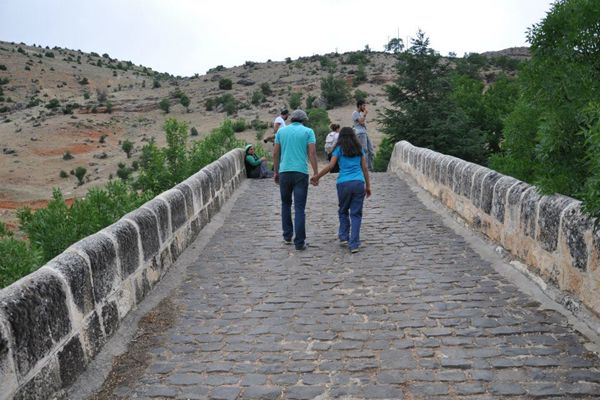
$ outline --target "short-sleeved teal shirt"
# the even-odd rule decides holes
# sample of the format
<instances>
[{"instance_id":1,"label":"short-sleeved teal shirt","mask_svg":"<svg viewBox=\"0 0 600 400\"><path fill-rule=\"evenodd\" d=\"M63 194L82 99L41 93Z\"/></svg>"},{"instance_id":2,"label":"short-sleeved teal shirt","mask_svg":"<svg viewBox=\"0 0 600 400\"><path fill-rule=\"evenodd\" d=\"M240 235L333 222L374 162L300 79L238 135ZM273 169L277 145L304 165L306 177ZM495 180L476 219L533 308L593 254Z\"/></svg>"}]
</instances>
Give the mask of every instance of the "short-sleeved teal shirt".
<instances>
[{"instance_id":1,"label":"short-sleeved teal shirt","mask_svg":"<svg viewBox=\"0 0 600 400\"><path fill-rule=\"evenodd\" d=\"M341 183L351 181L360 181L365 182L364 175L362 169L361 161L364 156L364 149L361 156L348 157L343 155L343 153L340 147L336 147L331 156L337 157L340 171L337 178L336 183Z\"/></svg>"},{"instance_id":2,"label":"short-sleeved teal shirt","mask_svg":"<svg viewBox=\"0 0 600 400\"><path fill-rule=\"evenodd\" d=\"M289 125L278 130L275 139L275 144L279 144L281 148L280 159L279 173L284 172L299 172L309 174L308 161L308 145L316 143L314 131L298 122L294 122Z\"/></svg>"}]
</instances>

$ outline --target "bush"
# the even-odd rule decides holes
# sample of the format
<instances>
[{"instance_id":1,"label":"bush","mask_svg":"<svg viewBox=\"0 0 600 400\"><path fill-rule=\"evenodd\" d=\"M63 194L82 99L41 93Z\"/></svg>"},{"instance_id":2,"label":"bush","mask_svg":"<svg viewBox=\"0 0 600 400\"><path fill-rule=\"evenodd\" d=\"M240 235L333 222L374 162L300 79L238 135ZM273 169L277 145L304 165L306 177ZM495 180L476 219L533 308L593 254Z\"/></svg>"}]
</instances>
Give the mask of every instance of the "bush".
<instances>
[{"instance_id":1,"label":"bush","mask_svg":"<svg viewBox=\"0 0 600 400\"><path fill-rule=\"evenodd\" d=\"M59 174L60 177L63 178L68 178L68 176L69 176L67 172L63 170L61 170Z\"/></svg>"},{"instance_id":2,"label":"bush","mask_svg":"<svg viewBox=\"0 0 600 400\"><path fill-rule=\"evenodd\" d=\"M394 147L394 143L389 137L385 137L381 143L373 161L373 167L375 172L383 172L387 171L388 164Z\"/></svg>"},{"instance_id":3,"label":"bush","mask_svg":"<svg viewBox=\"0 0 600 400\"><path fill-rule=\"evenodd\" d=\"M74 174L75 176L78 180L78 185L82 186L84 182L84 178L87 172L87 170L85 167L79 166L74 170Z\"/></svg>"},{"instance_id":4,"label":"bush","mask_svg":"<svg viewBox=\"0 0 600 400\"><path fill-rule=\"evenodd\" d=\"M153 81L153 85L152 87L153 89L160 88L161 86L160 81L158 79L154 79Z\"/></svg>"},{"instance_id":5,"label":"bush","mask_svg":"<svg viewBox=\"0 0 600 400\"><path fill-rule=\"evenodd\" d=\"M45 52L44 55L49 58L55 58L55 56L53 52L49 51L47 52Z\"/></svg>"},{"instance_id":6,"label":"bush","mask_svg":"<svg viewBox=\"0 0 600 400\"><path fill-rule=\"evenodd\" d=\"M96 89L96 91L97 101L101 104L103 104L107 99L107 94L106 90Z\"/></svg>"},{"instance_id":7,"label":"bush","mask_svg":"<svg viewBox=\"0 0 600 400\"><path fill-rule=\"evenodd\" d=\"M360 63L358 67L355 75L353 81L353 86L357 86L367 81L367 77L364 64Z\"/></svg>"},{"instance_id":8,"label":"bush","mask_svg":"<svg viewBox=\"0 0 600 400\"><path fill-rule=\"evenodd\" d=\"M221 96L215 99L214 103L218 106L222 106L224 111L229 115L232 115L236 113L238 109L238 103L232 95L228 93Z\"/></svg>"},{"instance_id":9,"label":"bush","mask_svg":"<svg viewBox=\"0 0 600 400\"><path fill-rule=\"evenodd\" d=\"M66 151L63 155L63 160L70 160L74 158L72 154L71 155L70 151Z\"/></svg>"},{"instance_id":10,"label":"bush","mask_svg":"<svg viewBox=\"0 0 600 400\"><path fill-rule=\"evenodd\" d=\"M3 224L0 223L0 254L2 255L0 258L0 288L8 286L22 277L34 271L42 265L42 253L37 248L33 247L27 242L16 239L11 234L7 232Z\"/></svg>"},{"instance_id":11,"label":"bush","mask_svg":"<svg viewBox=\"0 0 600 400\"><path fill-rule=\"evenodd\" d=\"M331 131L329 127L331 123L327 111L322 109L316 108L306 110L309 120L305 122L305 125L313 129L315 133L316 138L316 142L317 154L321 154L321 151L324 147L326 135Z\"/></svg>"},{"instance_id":12,"label":"bush","mask_svg":"<svg viewBox=\"0 0 600 400\"><path fill-rule=\"evenodd\" d=\"M223 78L219 80L219 89L224 90L231 90L232 88L232 81L229 79L227 78Z\"/></svg>"},{"instance_id":13,"label":"bush","mask_svg":"<svg viewBox=\"0 0 600 400\"><path fill-rule=\"evenodd\" d=\"M226 69L223 65L219 65L216 67L212 68L207 71L209 73L220 72L225 70Z\"/></svg>"},{"instance_id":14,"label":"bush","mask_svg":"<svg viewBox=\"0 0 600 400\"><path fill-rule=\"evenodd\" d=\"M134 145L131 141L127 140L125 140L122 144L121 148L126 154L127 158L130 158L132 150L133 150L134 146Z\"/></svg>"},{"instance_id":15,"label":"bush","mask_svg":"<svg viewBox=\"0 0 600 400\"><path fill-rule=\"evenodd\" d=\"M165 112L165 113L169 113L170 109L170 103L168 99L162 99L159 103L159 108Z\"/></svg>"},{"instance_id":16,"label":"bush","mask_svg":"<svg viewBox=\"0 0 600 400\"><path fill-rule=\"evenodd\" d=\"M336 106L341 106L347 104L350 98L350 92L346 82L342 79L335 78L335 77L332 73L326 77L321 79L321 89L323 98L326 100L328 109L332 108Z\"/></svg>"},{"instance_id":17,"label":"bush","mask_svg":"<svg viewBox=\"0 0 600 400\"><path fill-rule=\"evenodd\" d=\"M188 96L184 94L181 94L179 97L180 100L180 104L185 107L187 112L189 112L189 110L190 100Z\"/></svg>"},{"instance_id":18,"label":"bush","mask_svg":"<svg viewBox=\"0 0 600 400\"><path fill-rule=\"evenodd\" d=\"M357 52L352 52L347 55L343 62L345 64L359 65L361 64L365 65L369 63L369 59L366 53L364 52L359 51Z\"/></svg>"},{"instance_id":19,"label":"bush","mask_svg":"<svg viewBox=\"0 0 600 400\"><path fill-rule=\"evenodd\" d=\"M313 103L317 98L316 96L312 95L308 95L306 101L306 109L312 108L313 107Z\"/></svg>"},{"instance_id":20,"label":"bush","mask_svg":"<svg viewBox=\"0 0 600 400\"><path fill-rule=\"evenodd\" d=\"M80 81L77 82L82 85L86 85L89 84L89 81L87 77L82 78Z\"/></svg>"},{"instance_id":21,"label":"bush","mask_svg":"<svg viewBox=\"0 0 600 400\"><path fill-rule=\"evenodd\" d=\"M369 95L365 92L359 89L356 89L353 96L356 101L361 100L366 100L366 99L368 96Z\"/></svg>"},{"instance_id":22,"label":"bush","mask_svg":"<svg viewBox=\"0 0 600 400\"><path fill-rule=\"evenodd\" d=\"M264 96L268 96L272 95L272 90L268 82L267 82L260 84L260 88Z\"/></svg>"},{"instance_id":23,"label":"bush","mask_svg":"<svg viewBox=\"0 0 600 400\"><path fill-rule=\"evenodd\" d=\"M198 130L194 127L192 127L190 131L190 135L193 136L197 136L199 135Z\"/></svg>"},{"instance_id":24,"label":"bush","mask_svg":"<svg viewBox=\"0 0 600 400\"><path fill-rule=\"evenodd\" d=\"M256 91L254 91L252 96L251 103L256 106L257 106L260 104L265 102L266 98L263 92L258 90Z\"/></svg>"},{"instance_id":25,"label":"bush","mask_svg":"<svg viewBox=\"0 0 600 400\"><path fill-rule=\"evenodd\" d=\"M0 70L4 71L8 70L7 69L6 65L2 64L0 64Z\"/></svg>"},{"instance_id":26,"label":"bush","mask_svg":"<svg viewBox=\"0 0 600 400\"><path fill-rule=\"evenodd\" d=\"M59 106L60 108L60 103L58 99L55 98L51 100L45 105L46 108L52 110L56 110Z\"/></svg>"},{"instance_id":27,"label":"bush","mask_svg":"<svg viewBox=\"0 0 600 400\"><path fill-rule=\"evenodd\" d=\"M291 110L294 110L299 108L301 104L302 98L302 94L298 92L295 92L290 95L289 102L289 106Z\"/></svg>"},{"instance_id":28,"label":"bush","mask_svg":"<svg viewBox=\"0 0 600 400\"><path fill-rule=\"evenodd\" d=\"M237 133L245 131L246 127L246 122L245 120L240 118L232 122L232 127L235 133L236 132Z\"/></svg>"},{"instance_id":29,"label":"bush","mask_svg":"<svg viewBox=\"0 0 600 400\"><path fill-rule=\"evenodd\" d=\"M89 100L90 98L90 93L86 91L87 92L84 92L83 96L85 100Z\"/></svg>"}]
</instances>

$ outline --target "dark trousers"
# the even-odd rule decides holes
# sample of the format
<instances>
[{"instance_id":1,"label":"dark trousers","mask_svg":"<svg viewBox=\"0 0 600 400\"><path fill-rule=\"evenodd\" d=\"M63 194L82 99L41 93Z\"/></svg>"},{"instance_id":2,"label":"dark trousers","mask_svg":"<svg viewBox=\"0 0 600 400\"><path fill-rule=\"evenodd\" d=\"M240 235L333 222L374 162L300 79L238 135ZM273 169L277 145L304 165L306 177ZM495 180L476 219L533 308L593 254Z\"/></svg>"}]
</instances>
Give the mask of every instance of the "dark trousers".
<instances>
[{"instance_id":1,"label":"dark trousers","mask_svg":"<svg viewBox=\"0 0 600 400\"><path fill-rule=\"evenodd\" d=\"M360 228L362 220L362 216L363 204L365 196L365 183L361 181L347 181L336 185L338 196L339 210L338 208L339 223L340 225L338 235L340 240L344 241L348 240L350 249L358 248L360 245Z\"/></svg>"},{"instance_id":2,"label":"dark trousers","mask_svg":"<svg viewBox=\"0 0 600 400\"><path fill-rule=\"evenodd\" d=\"M294 244L297 249L304 245L306 236L305 229L305 209L307 197L309 179L308 175L300 172L282 172L279 178L279 182L282 205L281 212L283 236L284 240L291 240L294 236ZM293 201L294 207L294 223L292 223L291 208Z\"/></svg>"}]
</instances>

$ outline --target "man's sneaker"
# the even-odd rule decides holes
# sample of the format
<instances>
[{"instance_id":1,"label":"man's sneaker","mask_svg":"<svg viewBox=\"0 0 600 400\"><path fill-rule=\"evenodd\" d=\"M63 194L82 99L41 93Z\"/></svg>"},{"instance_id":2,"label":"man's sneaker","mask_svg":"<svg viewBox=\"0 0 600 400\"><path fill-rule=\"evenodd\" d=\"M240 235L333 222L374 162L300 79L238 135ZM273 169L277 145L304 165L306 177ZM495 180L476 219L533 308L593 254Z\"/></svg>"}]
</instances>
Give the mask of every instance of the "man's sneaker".
<instances>
[{"instance_id":1,"label":"man's sneaker","mask_svg":"<svg viewBox=\"0 0 600 400\"><path fill-rule=\"evenodd\" d=\"M356 248L352 248L351 251L352 254L357 253L359 252L359 248L357 246Z\"/></svg>"},{"instance_id":2,"label":"man's sneaker","mask_svg":"<svg viewBox=\"0 0 600 400\"><path fill-rule=\"evenodd\" d=\"M285 239L284 237L283 242L283 243L287 245L291 245L292 243L292 239Z\"/></svg>"},{"instance_id":3,"label":"man's sneaker","mask_svg":"<svg viewBox=\"0 0 600 400\"><path fill-rule=\"evenodd\" d=\"M310 245L306 242L300 247L296 247L297 252L298 251L302 251L306 250L309 246Z\"/></svg>"},{"instance_id":4,"label":"man's sneaker","mask_svg":"<svg viewBox=\"0 0 600 400\"><path fill-rule=\"evenodd\" d=\"M347 240L340 240L340 242L339 242L341 246L345 246L348 245L349 241Z\"/></svg>"}]
</instances>

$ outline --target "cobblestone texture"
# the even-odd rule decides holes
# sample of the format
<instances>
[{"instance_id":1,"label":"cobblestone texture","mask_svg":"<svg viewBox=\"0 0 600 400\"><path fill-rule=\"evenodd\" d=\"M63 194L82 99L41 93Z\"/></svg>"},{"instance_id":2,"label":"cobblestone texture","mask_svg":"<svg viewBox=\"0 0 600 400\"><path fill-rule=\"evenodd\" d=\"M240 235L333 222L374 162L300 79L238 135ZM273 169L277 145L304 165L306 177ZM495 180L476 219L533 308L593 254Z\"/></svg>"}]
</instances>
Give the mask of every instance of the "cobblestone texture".
<instances>
[{"instance_id":1,"label":"cobblestone texture","mask_svg":"<svg viewBox=\"0 0 600 400\"><path fill-rule=\"evenodd\" d=\"M376 173L373 180L373 198L366 201L362 230L363 248L353 256L336 242L337 204L333 177L328 176L317 189L311 187L307 209L308 251L298 252L281 242L278 191L271 181L252 181L202 255L188 270L183 284L173 295L183 311L173 329L162 334L159 346L152 351L152 363L134 387L118 387L113 394L118 398L301 399L326 398L456 399L600 398L600 358L584 349L583 339L568 326L565 317L540 307L539 303L518 291L516 287L498 274L434 213L422 205L404 181L393 175Z\"/></svg>"}]
</instances>

